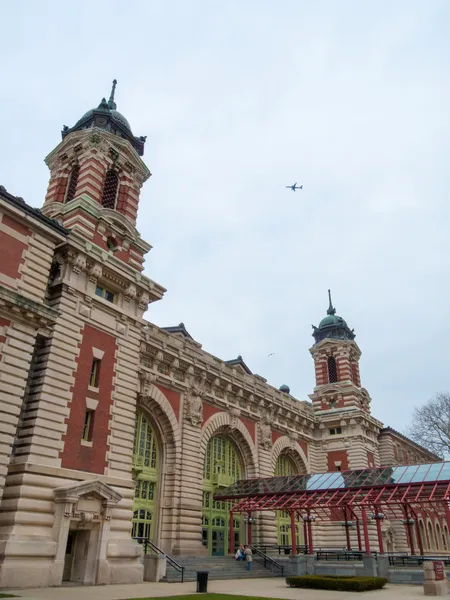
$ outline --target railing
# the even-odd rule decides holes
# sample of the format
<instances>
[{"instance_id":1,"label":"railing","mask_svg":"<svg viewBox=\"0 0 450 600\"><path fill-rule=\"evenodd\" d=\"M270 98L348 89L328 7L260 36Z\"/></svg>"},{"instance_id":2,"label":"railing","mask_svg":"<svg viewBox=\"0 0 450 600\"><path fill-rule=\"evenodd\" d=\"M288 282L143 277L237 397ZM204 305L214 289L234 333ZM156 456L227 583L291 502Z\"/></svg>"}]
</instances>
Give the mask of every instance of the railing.
<instances>
[{"instance_id":1,"label":"railing","mask_svg":"<svg viewBox=\"0 0 450 600\"><path fill-rule=\"evenodd\" d=\"M341 560L346 561L362 561L363 557L366 554L362 551L334 550L320 550L316 551L316 560L318 561L322 560L327 561L337 561ZM378 553L376 552L371 552L370 555L377 557Z\"/></svg>"},{"instance_id":2,"label":"railing","mask_svg":"<svg viewBox=\"0 0 450 600\"><path fill-rule=\"evenodd\" d=\"M148 549L152 550L154 553L165 557L168 563L177 571L181 573L181 583L185 582L184 581L184 575L185 567L181 565L177 562L171 557L164 552L155 544L148 538L140 537L134 537L133 539L140 543L144 548L144 554L148 554Z\"/></svg>"},{"instance_id":3,"label":"railing","mask_svg":"<svg viewBox=\"0 0 450 600\"><path fill-rule=\"evenodd\" d=\"M272 558L263 552L259 547L251 545L250 547L254 555L263 560L264 566L267 569L268 564L273 567L281 571L281 576L284 576L284 566L276 561Z\"/></svg>"},{"instance_id":4,"label":"railing","mask_svg":"<svg viewBox=\"0 0 450 600\"><path fill-rule=\"evenodd\" d=\"M255 547L262 551L265 555L269 551L276 551L279 555L283 554L288 555L292 553L292 545L257 545ZM297 545L296 548L297 554L308 554L308 547L305 545Z\"/></svg>"},{"instance_id":5,"label":"railing","mask_svg":"<svg viewBox=\"0 0 450 600\"><path fill-rule=\"evenodd\" d=\"M427 561L443 561L445 566L450 566L450 556L431 556L409 555L405 554L401 555L389 554L389 566L396 567L400 566L404 567L423 566L423 563Z\"/></svg>"}]
</instances>

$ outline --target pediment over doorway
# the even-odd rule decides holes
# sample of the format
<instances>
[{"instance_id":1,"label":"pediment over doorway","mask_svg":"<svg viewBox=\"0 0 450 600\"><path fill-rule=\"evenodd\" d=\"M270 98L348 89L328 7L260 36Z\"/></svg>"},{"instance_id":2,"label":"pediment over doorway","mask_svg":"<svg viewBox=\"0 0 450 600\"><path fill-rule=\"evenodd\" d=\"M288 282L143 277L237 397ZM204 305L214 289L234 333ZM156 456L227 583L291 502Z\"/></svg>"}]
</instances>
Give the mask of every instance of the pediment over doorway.
<instances>
[{"instance_id":1,"label":"pediment over doorway","mask_svg":"<svg viewBox=\"0 0 450 600\"><path fill-rule=\"evenodd\" d=\"M60 502L72 503L76 502L81 498L101 500L102 503L106 503L111 506L117 504L123 497L110 486L99 480L90 480L72 484L54 489L54 493L55 501Z\"/></svg>"}]
</instances>

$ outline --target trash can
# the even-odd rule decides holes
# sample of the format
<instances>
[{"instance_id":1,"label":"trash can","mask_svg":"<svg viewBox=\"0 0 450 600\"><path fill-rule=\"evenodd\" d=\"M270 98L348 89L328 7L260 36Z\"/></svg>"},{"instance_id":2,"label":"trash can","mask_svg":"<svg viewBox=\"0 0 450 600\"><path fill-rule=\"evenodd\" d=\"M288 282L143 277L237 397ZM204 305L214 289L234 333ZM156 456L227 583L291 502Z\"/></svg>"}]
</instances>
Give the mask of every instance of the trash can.
<instances>
[{"instance_id":1,"label":"trash can","mask_svg":"<svg viewBox=\"0 0 450 600\"><path fill-rule=\"evenodd\" d=\"M208 576L209 572L207 571L197 571L197 593L207 593L208 581Z\"/></svg>"}]
</instances>

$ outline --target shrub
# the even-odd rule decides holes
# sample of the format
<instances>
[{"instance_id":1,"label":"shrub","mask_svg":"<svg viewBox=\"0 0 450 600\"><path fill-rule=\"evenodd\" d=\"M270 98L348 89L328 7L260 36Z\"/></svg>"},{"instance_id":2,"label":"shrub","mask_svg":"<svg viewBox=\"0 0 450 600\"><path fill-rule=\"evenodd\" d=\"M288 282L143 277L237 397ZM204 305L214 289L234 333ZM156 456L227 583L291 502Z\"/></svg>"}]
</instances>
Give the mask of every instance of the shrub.
<instances>
[{"instance_id":1,"label":"shrub","mask_svg":"<svg viewBox=\"0 0 450 600\"><path fill-rule=\"evenodd\" d=\"M286 582L289 587L332 590L343 591L352 591L359 592L380 589L387 583L387 579L380 577L360 577L308 575L307 575L305 576L295 576L286 578Z\"/></svg>"}]
</instances>

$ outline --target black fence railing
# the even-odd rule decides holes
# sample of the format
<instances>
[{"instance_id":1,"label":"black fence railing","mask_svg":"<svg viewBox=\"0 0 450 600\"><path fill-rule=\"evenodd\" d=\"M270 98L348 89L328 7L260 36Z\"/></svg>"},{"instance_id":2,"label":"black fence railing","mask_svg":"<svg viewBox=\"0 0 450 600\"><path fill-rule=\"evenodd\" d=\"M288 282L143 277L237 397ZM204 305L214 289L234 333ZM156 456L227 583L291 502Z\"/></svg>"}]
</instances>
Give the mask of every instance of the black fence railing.
<instances>
[{"instance_id":1,"label":"black fence railing","mask_svg":"<svg viewBox=\"0 0 450 600\"><path fill-rule=\"evenodd\" d=\"M409 555L405 554L401 555L397 554L389 554L389 565L393 567L423 567L424 562L431 561L443 561L445 566L450 566L450 556L430 556L426 555L422 556L416 555Z\"/></svg>"},{"instance_id":2,"label":"black fence railing","mask_svg":"<svg viewBox=\"0 0 450 600\"><path fill-rule=\"evenodd\" d=\"M263 563L265 568L269 567L276 569L280 571L281 576L284 576L284 565L279 563L262 551L259 547L251 545L250 547L253 554L254 560L258 560Z\"/></svg>"},{"instance_id":3,"label":"black fence railing","mask_svg":"<svg viewBox=\"0 0 450 600\"><path fill-rule=\"evenodd\" d=\"M278 555L288 555L292 553L292 545L261 545L259 544L254 546L265 554L272 553L278 553ZM306 545L297 545L296 550L298 554L308 554L308 549Z\"/></svg>"},{"instance_id":4,"label":"black fence railing","mask_svg":"<svg viewBox=\"0 0 450 600\"><path fill-rule=\"evenodd\" d=\"M321 550L323 549L315 551L317 561L362 561L363 557L366 554L362 551L356 550L355 551L343 550ZM379 554L376 552L371 552L370 555L375 557Z\"/></svg>"},{"instance_id":5,"label":"black fence railing","mask_svg":"<svg viewBox=\"0 0 450 600\"><path fill-rule=\"evenodd\" d=\"M167 561L174 569L180 573L181 577L181 583L185 582L184 581L184 575L185 567L181 565L171 557L163 551L155 544L148 538L140 537L134 537L134 539L143 546L144 550L144 554L152 553L165 557Z\"/></svg>"}]
</instances>

